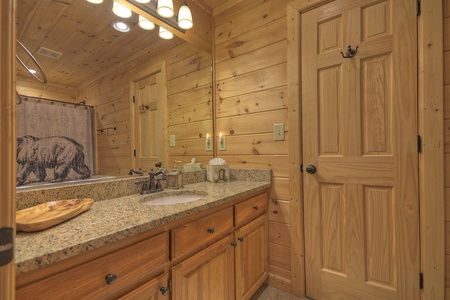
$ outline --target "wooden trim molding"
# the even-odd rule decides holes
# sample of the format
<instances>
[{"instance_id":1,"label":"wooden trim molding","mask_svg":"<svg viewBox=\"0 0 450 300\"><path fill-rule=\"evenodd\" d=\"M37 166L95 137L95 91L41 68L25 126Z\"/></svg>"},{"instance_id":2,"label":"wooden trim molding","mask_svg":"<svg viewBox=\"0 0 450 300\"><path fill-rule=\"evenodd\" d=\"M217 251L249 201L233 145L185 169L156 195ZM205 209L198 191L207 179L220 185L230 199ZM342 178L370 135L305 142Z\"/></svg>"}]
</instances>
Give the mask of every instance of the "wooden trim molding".
<instances>
[{"instance_id":1,"label":"wooden trim molding","mask_svg":"<svg viewBox=\"0 0 450 300\"><path fill-rule=\"evenodd\" d=\"M423 140L419 169L420 215L421 249L421 270L424 275L424 287L422 291L422 299L444 299L444 276L445 266L444 247L445 243L444 212L444 156L443 87L442 0L437 0L421 1L422 9L418 21L418 65L419 69L418 88L418 114L419 126L418 131ZM298 296L305 296L304 236L303 238L304 223L298 221L303 219L302 178L300 167L302 162L301 119L301 80L299 72L301 68L298 54L300 50L300 14L316 7L334 1L332 0L295 0L288 4L288 22L287 26L288 36L288 47L287 51L288 63L288 96L289 118L290 122L296 125L291 127L291 141L289 145L289 159L291 163L289 169L290 185L291 241L297 241L291 244L291 267L292 293Z\"/></svg>"},{"instance_id":2,"label":"wooden trim molding","mask_svg":"<svg viewBox=\"0 0 450 300\"><path fill-rule=\"evenodd\" d=\"M11 227L15 230L16 166L15 157L16 146L15 119L15 96L15 61L16 39L15 0L11 1L2 1L0 5L0 34L1 38L0 61L0 121L1 125L0 138L0 176L2 179L0 182L0 227ZM0 267L0 299L15 299L15 266L13 261L5 266Z\"/></svg>"},{"instance_id":3,"label":"wooden trim molding","mask_svg":"<svg viewBox=\"0 0 450 300\"><path fill-rule=\"evenodd\" d=\"M424 286L422 292L422 299L444 299L445 247L444 182L444 126L443 71L443 21L442 16L443 2L439 0L432 0L428 1L421 1L421 14L418 19L418 97L418 107L419 133L422 137L422 152L419 159L420 226L421 244L421 269L424 276Z\"/></svg>"},{"instance_id":4,"label":"wooden trim molding","mask_svg":"<svg viewBox=\"0 0 450 300\"><path fill-rule=\"evenodd\" d=\"M301 23L300 14L321 5L335 0L297 0L290 3L287 8L287 70L288 74L287 78L288 94L288 117L290 121L290 135L291 140L289 144L288 154L290 163L289 168L289 192L290 196L289 207L290 212L291 268L291 291L293 295L304 297L306 292L305 279L304 235L303 213L303 177L300 171L302 163L301 98L301 83L300 41Z\"/></svg>"}]
</instances>

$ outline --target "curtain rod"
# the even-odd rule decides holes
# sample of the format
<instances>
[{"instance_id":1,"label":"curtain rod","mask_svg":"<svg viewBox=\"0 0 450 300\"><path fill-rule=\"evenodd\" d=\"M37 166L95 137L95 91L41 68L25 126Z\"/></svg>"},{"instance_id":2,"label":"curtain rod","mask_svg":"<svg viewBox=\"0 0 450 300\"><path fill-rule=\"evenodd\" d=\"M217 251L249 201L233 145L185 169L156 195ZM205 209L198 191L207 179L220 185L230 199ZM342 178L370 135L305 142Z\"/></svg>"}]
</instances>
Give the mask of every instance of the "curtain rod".
<instances>
[{"instance_id":1,"label":"curtain rod","mask_svg":"<svg viewBox=\"0 0 450 300\"><path fill-rule=\"evenodd\" d=\"M32 96L21 95L17 93L18 97L19 95L19 100L18 104L20 104L22 103L22 99L26 101L29 100L34 100L39 101L37 102L44 101L49 102L53 104L54 102L60 104L67 105L72 105L75 107L82 106L88 108L94 108L94 106L86 104L86 101L82 101L77 103L59 100L50 99Z\"/></svg>"}]
</instances>

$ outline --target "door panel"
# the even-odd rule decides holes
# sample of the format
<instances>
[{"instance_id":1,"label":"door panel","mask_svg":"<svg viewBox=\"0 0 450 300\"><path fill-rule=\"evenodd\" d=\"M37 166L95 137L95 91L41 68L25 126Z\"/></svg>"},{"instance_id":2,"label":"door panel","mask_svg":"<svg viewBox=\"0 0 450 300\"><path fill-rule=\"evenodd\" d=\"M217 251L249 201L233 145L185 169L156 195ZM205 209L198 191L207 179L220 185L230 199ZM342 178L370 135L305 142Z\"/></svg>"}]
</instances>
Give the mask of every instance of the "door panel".
<instances>
[{"instance_id":1,"label":"door panel","mask_svg":"<svg viewBox=\"0 0 450 300\"><path fill-rule=\"evenodd\" d=\"M134 104L135 128L135 135L134 139L136 144L136 153L135 166L140 167L146 170L153 168L156 162L163 161L163 154L161 150L163 143L162 125L163 107L161 101L165 101L160 92L162 83L158 79L161 73L156 73L140 80L134 83L135 105Z\"/></svg>"},{"instance_id":2,"label":"door panel","mask_svg":"<svg viewBox=\"0 0 450 300\"><path fill-rule=\"evenodd\" d=\"M302 14L301 33L303 164L317 166L317 173L304 174L305 229L307 296L316 299L419 299L419 226L417 130L416 72L417 42L415 1L409 0L337 0ZM344 59L349 45L358 53L353 57Z\"/></svg>"}]
</instances>

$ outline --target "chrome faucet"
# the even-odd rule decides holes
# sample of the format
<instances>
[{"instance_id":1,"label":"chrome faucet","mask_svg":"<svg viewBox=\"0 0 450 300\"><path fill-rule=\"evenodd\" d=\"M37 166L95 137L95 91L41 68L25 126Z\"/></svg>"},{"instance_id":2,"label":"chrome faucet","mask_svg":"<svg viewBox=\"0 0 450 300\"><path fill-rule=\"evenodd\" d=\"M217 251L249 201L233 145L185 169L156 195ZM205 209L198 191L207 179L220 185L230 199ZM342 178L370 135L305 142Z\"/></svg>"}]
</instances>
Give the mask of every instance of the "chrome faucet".
<instances>
[{"instance_id":1,"label":"chrome faucet","mask_svg":"<svg viewBox=\"0 0 450 300\"><path fill-rule=\"evenodd\" d=\"M163 189L162 185L160 181L162 180L166 180L166 174L165 170L161 169L162 163L159 162L154 165L159 168L158 171L153 171L153 169L150 169L149 175L149 179L136 182L134 183L137 184L143 184L142 189L140 195L154 193L156 192L163 191ZM162 176L161 178L155 178L159 176L159 175L163 175Z\"/></svg>"},{"instance_id":2,"label":"chrome faucet","mask_svg":"<svg viewBox=\"0 0 450 300\"><path fill-rule=\"evenodd\" d=\"M141 168L137 169L139 170L131 169L130 170L128 174L129 175L138 174L136 175L142 176L144 174Z\"/></svg>"},{"instance_id":3,"label":"chrome faucet","mask_svg":"<svg viewBox=\"0 0 450 300\"><path fill-rule=\"evenodd\" d=\"M153 173L153 169L151 169L149 173L148 173L150 177L149 178L149 188L148 193L152 193L156 192L163 191L163 189L162 185L160 181L162 180L166 180L166 172L163 170L159 169L158 171L154 172ZM162 175L162 178L154 178L160 175Z\"/></svg>"}]
</instances>

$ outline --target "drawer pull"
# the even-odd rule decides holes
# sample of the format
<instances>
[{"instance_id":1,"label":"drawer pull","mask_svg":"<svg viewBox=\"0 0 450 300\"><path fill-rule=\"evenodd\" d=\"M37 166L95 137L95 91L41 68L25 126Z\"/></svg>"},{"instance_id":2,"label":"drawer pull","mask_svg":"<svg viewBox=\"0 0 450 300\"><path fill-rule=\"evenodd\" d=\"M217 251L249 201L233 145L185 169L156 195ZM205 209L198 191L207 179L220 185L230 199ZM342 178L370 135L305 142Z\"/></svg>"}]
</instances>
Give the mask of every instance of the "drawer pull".
<instances>
[{"instance_id":1,"label":"drawer pull","mask_svg":"<svg viewBox=\"0 0 450 300\"><path fill-rule=\"evenodd\" d=\"M238 237L238 239L241 243L242 242L244 241L244 237Z\"/></svg>"},{"instance_id":2,"label":"drawer pull","mask_svg":"<svg viewBox=\"0 0 450 300\"><path fill-rule=\"evenodd\" d=\"M237 247L237 243L236 242L232 242L231 245L231 246L236 247Z\"/></svg>"},{"instance_id":3,"label":"drawer pull","mask_svg":"<svg viewBox=\"0 0 450 300\"><path fill-rule=\"evenodd\" d=\"M259 208L260 207L256 205L252 207L254 210L258 210Z\"/></svg>"},{"instance_id":4,"label":"drawer pull","mask_svg":"<svg viewBox=\"0 0 450 300\"><path fill-rule=\"evenodd\" d=\"M117 280L118 279L116 274L107 274L105 278L107 284L110 285L114 284Z\"/></svg>"},{"instance_id":5,"label":"drawer pull","mask_svg":"<svg viewBox=\"0 0 450 300\"><path fill-rule=\"evenodd\" d=\"M160 290L163 296L167 296L168 295L170 291L169 287L161 287Z\"/></svg>"},{"instance_id":6,"label":"drawer pull","mask_svg":"<svg viewBox=\"0 0 450 300\"><path fill-rule=\"evenodd\" d=\"M215 233L214 232L214 228L208 228L207 231L211 234Z\"/></svg>"}]
</instances>

